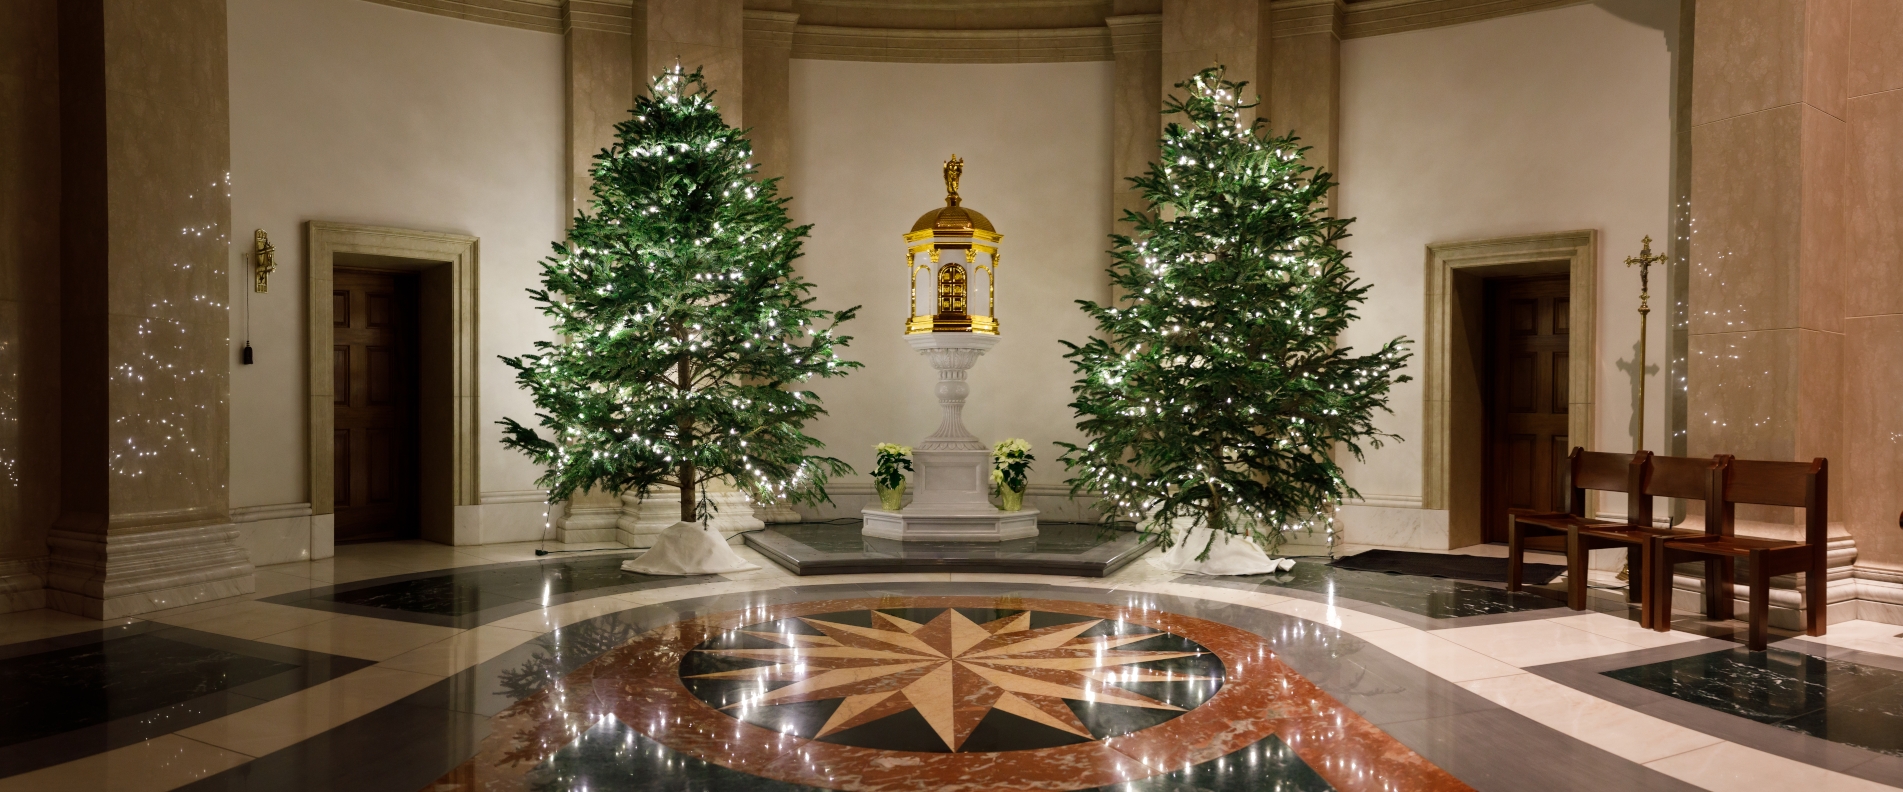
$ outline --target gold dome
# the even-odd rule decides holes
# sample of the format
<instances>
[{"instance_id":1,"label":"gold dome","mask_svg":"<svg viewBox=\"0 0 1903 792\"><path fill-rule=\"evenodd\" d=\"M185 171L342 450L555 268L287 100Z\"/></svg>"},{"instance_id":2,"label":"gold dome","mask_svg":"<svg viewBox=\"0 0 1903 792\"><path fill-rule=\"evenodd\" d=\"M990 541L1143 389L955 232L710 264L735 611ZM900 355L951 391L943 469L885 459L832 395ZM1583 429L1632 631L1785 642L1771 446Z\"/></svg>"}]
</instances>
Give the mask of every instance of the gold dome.
<instances>
[{"instance_id":1,"label":"gold dome","mask_svg":"<svg viewBox=\"0 0 1903 792\"><path fill-rule=\"evenodd\" d=\"M922 215L911 229L913 233L929 230L939 233L960 234L968 235L974 229L996 234L995 228L987 218L978 212L952 203L944 207L928 211ZM955 195L951 200L956 201Z\"/></svg>"}]
</instances>

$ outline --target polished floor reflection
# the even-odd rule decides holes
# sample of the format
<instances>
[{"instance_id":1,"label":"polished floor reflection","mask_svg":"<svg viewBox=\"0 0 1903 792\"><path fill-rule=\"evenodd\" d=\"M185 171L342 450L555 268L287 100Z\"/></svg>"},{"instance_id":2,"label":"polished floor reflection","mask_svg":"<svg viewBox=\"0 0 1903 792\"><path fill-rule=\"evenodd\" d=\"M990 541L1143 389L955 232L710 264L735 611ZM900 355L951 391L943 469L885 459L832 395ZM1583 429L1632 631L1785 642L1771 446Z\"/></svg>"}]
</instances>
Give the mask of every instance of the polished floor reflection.
<instances>
[{"instance_id":1,"label":"polished floor reflection","mask_svg":"<svg viewBox=\"0 0 1903 792\"><path fill-rule=\"evenodd\" d=\"M1503 588L1440 578L1343 569L1320 563L1298 562L1291 570L1277 574L1235 577L1230 580L1252 583L1265 589L1292 589L1386 607L1434 619L1444 619L1550 609L1563 607L1562 602L1532 593L1507 591Z\"/></svg>"},{"instance_id":2,"label":"polished floor reflection","mask_svg":"<svg viewBox=\"0 0 1903 792\"><path fill-rule=\"evenodd\" d=\"M1701 631L1654 632L1637 626L1620 590L1595 590L1596 611L1574 612L1539 594L1510 595L1490 584L1299 565L1288 574L1237 579L1177 576L1140 561L1105 576L933 573L798 576L741 547L761 569L732 575L657 580L618 573L624 551L535 558L533 545L461 548L398 543L342 548L337 559L260 569L256 596L189 606L107 625L44 610L0 616L0 792L52 790L450 792L506 790L1097 790L1747 790L1759 779L1815 789L1903 788L1903 641L1896 626L1854 621L1755 654Z\"/></svg>"}]
</instances>

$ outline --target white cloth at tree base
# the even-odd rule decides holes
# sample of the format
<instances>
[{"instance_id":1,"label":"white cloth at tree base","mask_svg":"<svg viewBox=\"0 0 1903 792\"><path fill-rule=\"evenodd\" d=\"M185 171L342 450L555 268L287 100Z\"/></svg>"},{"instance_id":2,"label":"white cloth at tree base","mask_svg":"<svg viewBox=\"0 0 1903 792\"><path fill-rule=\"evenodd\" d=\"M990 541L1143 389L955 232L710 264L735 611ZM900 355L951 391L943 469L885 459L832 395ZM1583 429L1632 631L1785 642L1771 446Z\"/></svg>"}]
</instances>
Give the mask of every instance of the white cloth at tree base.
<instances>
[{"instance_id":1,"label":"white cloth at tree base","mask_svg":"<svg viewBox=\"0 0 1903 792\"><path fill-rule=\"evenodd\" d=\"M728 544L723 534L717 528L684 521L675 523L660 533L651 549L642 555L621 565L622 570L644 574L680 576L737 572L755 570L760 567L741 558Z\"/></svg>"},{"instance_id":2,"label":"white cloth at tree base","mask_svg":"<svg viewBox=\"0 0 1903 792\"><path fill-rule=\"evenodd\" d=\"M1272 557L1253 541L1245 537L1225 533L1217 536L1206 560L1196 560L1210 540L1213 531L1207 525L1194 527L1170 549L1159 555L1153 555L1147 560L1151 565L1172 572L1218 576L1266 574L1292 569L1295 562L1291 559L1278 559Z\"/></svg>"}]
</instances>

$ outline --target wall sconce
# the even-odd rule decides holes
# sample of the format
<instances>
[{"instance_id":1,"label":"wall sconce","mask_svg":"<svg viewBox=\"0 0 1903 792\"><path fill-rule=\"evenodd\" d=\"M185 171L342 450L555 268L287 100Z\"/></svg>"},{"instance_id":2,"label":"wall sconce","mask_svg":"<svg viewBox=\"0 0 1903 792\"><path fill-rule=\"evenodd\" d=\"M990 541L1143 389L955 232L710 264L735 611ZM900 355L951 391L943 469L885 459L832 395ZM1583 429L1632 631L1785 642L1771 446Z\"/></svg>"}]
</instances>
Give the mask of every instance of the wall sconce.
<instances>
[{"instance_id":1,"label":"wall sconce","mask_svg":"<svg viewBox=\"0 0 1903 792\"><path fill-rule=\"evenodd\" d=\"M274 257L274 248L269 241L266 232L262 229L257 229L255 233L255 250L254 259L255 281L255 292L264 293L268 292L268 277L276 268Z\"/></svg>"}]
</instances>

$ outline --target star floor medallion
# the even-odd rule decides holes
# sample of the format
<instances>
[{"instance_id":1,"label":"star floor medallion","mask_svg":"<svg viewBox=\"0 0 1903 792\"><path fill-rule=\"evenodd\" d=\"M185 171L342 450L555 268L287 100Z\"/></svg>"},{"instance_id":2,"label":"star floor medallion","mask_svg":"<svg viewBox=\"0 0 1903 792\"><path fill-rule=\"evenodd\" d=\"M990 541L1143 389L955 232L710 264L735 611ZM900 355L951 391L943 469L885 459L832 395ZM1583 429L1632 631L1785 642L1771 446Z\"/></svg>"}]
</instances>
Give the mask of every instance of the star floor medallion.
<instances>
[{"instance_id":1,"label":"star floor medallion","mask_svg":"<svg viewBox=\"0 0 1903 792\"><path fill-rule=\"evenodd\" d=\"M1079 791L1155 780L1169 788L1197 768L1297 757L1336 790L1392 790L1397 777L1411 790L1465 789L1458 782L1336 701L1277 658L1270 639L1220 622L1157 609L1135 596L1117 602L948 595L801 600L652 620L633 638L602 633L614 645L584 661L539 653L503 676L525 679L523 697L489 719L490 732L475 755L430 787L431 792L531 792L557 788L576 763L606 763L594 777L619 783L599 789L738 788L896 792ZM703 779L669 787L647 773L663 771ZM562 628L592 644L587 622Z\"/></svg>"},{"instance_id":2,"label":"star floor medallion","mask_svg":"<svg viewBox=\"0 0 1903 792\"><path fill-rule=\"evenodd\" d=\"M821 741L897 749L958 751L1032 748L1111 737L1166 721L1209 699L1221 686L1222 662L1200 645L1179 636L1117 620L1046 611L957 608L932 609L888 608L806 616L750 625L724 633L698 647L683 661L682 679L697 696L733 717ZM913 740L908 728L922 721L936 740ZM987 739L971 740L982 727L994 733Z\"/></svg>"}]
</instances>

